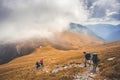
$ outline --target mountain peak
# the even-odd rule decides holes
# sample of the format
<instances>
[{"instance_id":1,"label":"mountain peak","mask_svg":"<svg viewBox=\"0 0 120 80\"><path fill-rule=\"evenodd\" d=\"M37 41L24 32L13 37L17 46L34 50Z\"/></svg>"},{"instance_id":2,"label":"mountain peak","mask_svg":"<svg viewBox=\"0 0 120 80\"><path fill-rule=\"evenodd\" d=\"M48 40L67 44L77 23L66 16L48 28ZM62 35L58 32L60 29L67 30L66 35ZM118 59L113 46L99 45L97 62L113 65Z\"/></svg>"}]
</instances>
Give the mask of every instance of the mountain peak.
<instances>
[{"instance_id":1,"label":"mountain peak","mask_svg":"<svg viewBox=\"0 0 120 80\"><path fill-rule=\"evenodd\" d=\"M70 31L75 32L76 32L87 35L98 38L102 40L104 40L102 38L97 35L95 34L97 33L95 33L91 30L85 26L81 25L82 24L70 23L69 28Z\"/></svg>"}]
</instances>

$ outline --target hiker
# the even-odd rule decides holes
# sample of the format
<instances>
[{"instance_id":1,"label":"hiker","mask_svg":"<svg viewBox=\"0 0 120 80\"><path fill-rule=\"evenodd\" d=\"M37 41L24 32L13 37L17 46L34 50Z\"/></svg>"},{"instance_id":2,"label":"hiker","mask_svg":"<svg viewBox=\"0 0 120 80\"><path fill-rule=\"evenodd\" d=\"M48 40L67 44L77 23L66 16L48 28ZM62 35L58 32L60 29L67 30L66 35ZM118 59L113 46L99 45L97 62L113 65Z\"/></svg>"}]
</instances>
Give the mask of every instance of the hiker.
<instances>
[{"instance_id":1,"label":"hiker","mask_svg":"<svg viewBox=\"0 0 120 80\"><path fill-rule=\"evenodd\" d=\"M90 64L91 62L91 54L88 52L83 52L84 54L85 60L84 64L85 62L85 67L87 67L87 63Z\"/></svg>"},{"instance_id":2,"label":"hiker","mask_svg":"<svg viewBox=\"0 0 120 80\"><path fill-rule=\"evenodd\" d=\"M99 61L98 54L94 52L92 57L93 67L93 72L96 73L96 69L100 60Z\"/></svg>"},{"instance_id":3,"label":"hiker","mask_svg":"<svg viewBox=\"0 0 120 80\"><path fill-rule=\"evenodd\" d=\"M38 70L40 67L40 65L38 61L36 63L36 69Z\"/></svg>"},{"instance_id":4,"label":"hiker","mask_svg":"<svg viewBox=\"0 0 120 80\"><path fill-rule=\"evenodd\" d=\"M41 67L45 66L44 65L43 59L41 59L40 62Z\"/></svg>"}]
</instances>

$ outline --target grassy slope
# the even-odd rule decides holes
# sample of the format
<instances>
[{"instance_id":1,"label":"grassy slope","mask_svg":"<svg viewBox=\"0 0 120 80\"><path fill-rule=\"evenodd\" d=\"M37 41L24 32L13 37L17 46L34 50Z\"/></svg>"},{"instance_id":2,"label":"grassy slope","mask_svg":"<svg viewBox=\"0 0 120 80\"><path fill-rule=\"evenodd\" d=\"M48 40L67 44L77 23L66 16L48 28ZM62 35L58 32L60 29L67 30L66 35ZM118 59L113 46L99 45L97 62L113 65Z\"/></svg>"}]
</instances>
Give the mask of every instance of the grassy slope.
<instances>
[{"instance_id":1,"label":"grassy slope","mask_svg":"<svg viewBox=\"0 0 120 80\"><path fill-rule=\"evenodd\" d=\"M36 79L43 80L72 80L73 78L74 77L70 75L74 75L75 72L81 72L84 70L80 68L72 68L68 70L60 71L60 72L56 74L52 74L41 72L42 71L36 72L35 69L35 62L41 58L44 58L45 66L44 70L45 69L49 71L49 72L58 65L62 65L67 64L71 62L83 63L83 51L87 51L94 52L94 51L98 52L101 60L100 67L100 69L102 77L106 77L110 79L107 80L116 80L114 79L118 80L120 75L119 73L120 71L120 67L119 69L120 63L120 55L119 51L120 49L120 45L119 47L120 42L116 42L114 43L110 43L93 47L88 48L84 48L80 50L66 50L68 51L58 50L53 48L49 46L39 49L39 48L35 50L32 54L18 58L6 64L0 66L0 80L32 80L36 78ZM105 60L112 57L117 57L112 61Z\"/></svg>"},{"instance_id":2,"label":"grassy slope","mask_svg":"<svg viewBox=\"0 0 120 80\"><path fill-rule=\"evenodd\" d=\"M110 48L106 50L102 51L100 51L104 54L102 55L101 56L102 60L101 58L101 63L100 67L101 75L108 78L108 79L115 80L119 80L120 78L120 46L115 46L117 47ZM113 57L117 57L113 60L109 61L106 59L111 58Z\"/></svg>"},{"instance_id":3,"label":"grassy slope","mask_svg":"<svg viewBox=\"0 0 120 80\"><path fill-rule=\"evenodd\" d=\"M102 45L98 45L93 47L94 48L89 48L88 50L92 52L96 51L97 52L99 53L100 61L99 68L100 66L100 75L103 77L108 79L106 80L119 80L120 78L120 41L115 41L117 42L106 43ZM115 59L110 61L106 59L112 58L115 57Z\"/></svg>"},{"instance_id":4,"label":"grassy slope","mask_svg":"<svg viewBox=\"0 0 120 80\"><path fill-rule=\"evenodd\" d=\"M35 67L35 62L41 58L44 58L45 65L45 69L47 69L49 71L55 67L57 66L55 65L61 65L69 63L74 61L81 62L82 60L82 58L80 58L81 55L79 51L73 52L75 51L70 50L72 51L63 51L57 50L49 46L41 49L36 49L36 51L29 55L18 58L14 60L7 64L1 65L0 68L0 78L3 80L5 79L12 80L10 79L14 80L18 79L19 80L27 80L25 79L29 80L35 77L36 76L38 77L36 77L37 79L40 75L42 77L41 75L45 75L43 76L44 79L44 76L50 77L48 76L49 75L44 73L38 72L34 73Z\"/></svg>"},{"instance_id":5,"label":"grassy slope","mask_svg":"<svg viewBox=\"0 0 120 80\"><path fill-rule=\"evenodd\" d=\"M3 64L8 62L14 59L14 58L29 54L30 53L34 51L35 49L40 47L41 46L45 46L50 45L55 48L61 50L66 50L77 49L84 46L94 44L99 44L104 42L100 40L95 38L96 37L93 37L86 35L73 32L68 31L64 31L64 32L57 33L53 36L51 36L48 38L41 38L37 36L38 37L35 37L28 39L20 41L13 42L2 44L0 44L0 64Z\"/></svg>"}]
</instances>

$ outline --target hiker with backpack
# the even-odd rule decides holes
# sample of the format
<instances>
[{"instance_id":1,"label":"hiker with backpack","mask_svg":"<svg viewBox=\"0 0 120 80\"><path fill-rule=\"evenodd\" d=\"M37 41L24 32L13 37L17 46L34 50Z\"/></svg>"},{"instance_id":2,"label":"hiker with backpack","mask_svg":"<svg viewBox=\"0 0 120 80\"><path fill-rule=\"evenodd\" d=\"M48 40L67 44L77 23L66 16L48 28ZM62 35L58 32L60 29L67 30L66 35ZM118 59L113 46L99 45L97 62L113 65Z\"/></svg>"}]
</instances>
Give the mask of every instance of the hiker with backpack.
<instances>
[{"instance_id":1,"label":"hiker with backpack","mask_svg":"<svg viewBox=\"0 0 120 80\"><path fill-rule=\"evenodd\" d=\"M37 61L36 64L36 68L37 70L42 69L42 68L44 65L43 59L40 59L40 61Z\"/></svg>"},{"instance_id":2,"label":"hiker with backpack","mask_svg":"<svg viewBox=\"0 0 120 80\"><path fill-rule=\"evenodd\" d=\"M88 63L90 67L91 59L91 54L88 52L82 52L84 53L85 60L84 63L86 68L87 66Z\"/></svg>"},{"instance_id":3,"label":"hiker with backpack","mask_svg":"<svg viewBox=\"0 0 120 80\"><path fill-rule=\"evenodd\" d=\"M40 59L40 62L39 62L41 66L41 70L43 68L44 64L44 63L43 59Z\"/></svg>"},{"instance_id":4,"label":"hiker with backpack","mask_svg":"<svg viewBox=\"0 0 120 80\"><path fill-rule=\"evenodd\" d=\"M40 66L40 64L37 60L36 65L36 69L39 70Z\"/></svg>"},{"instance_id":5,"label":"hiker with backpack","mask_svg":"<svg viewBox=\"0 0 120 80\"><path fill-rule=\"evenodd\" d=\"M40 65L43 66L44 65L43 60L44 59L40 59Z\"/></svg>"},{"instance_id":6,"label":"hiker with backpack","mask_svg":"<svg viewBox=\"0 0 120 80\"><path fill-rule=\"evenodd\" d=\"M96 73L96 69L100 60L99 61L98 54L94 52L92 57L93 67L93 72Z\"/></svg>"}]
</instances>

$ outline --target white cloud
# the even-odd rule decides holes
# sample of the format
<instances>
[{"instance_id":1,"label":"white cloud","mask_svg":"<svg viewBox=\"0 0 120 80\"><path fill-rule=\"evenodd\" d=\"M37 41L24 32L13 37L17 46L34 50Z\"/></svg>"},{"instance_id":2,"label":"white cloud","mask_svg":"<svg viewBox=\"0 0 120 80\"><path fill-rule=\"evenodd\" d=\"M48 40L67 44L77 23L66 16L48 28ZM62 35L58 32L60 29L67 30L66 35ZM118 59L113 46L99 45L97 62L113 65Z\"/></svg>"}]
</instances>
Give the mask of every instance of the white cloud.
<instances>
[{"instance_id":1,"label":"white cloud","mask_svg":"<svg viewBox=\"0 0 120 80\"><path fill-rule=\"evenodd\" d=\"M104 22L117 20L116 17L112 17L110 16L115 15L117 14L115 13L120 14L120 7L119 9L120 3L117 1L119 0L98 0L96 1L91 5L89 11L90 9L91 14L91 18L93 18L99 21L100 21Z\"/></svg>"},{"instance_id":2,"label":"white cloud","mask_svg":"<svg viewBox=\"0 0 120 80\"><path fill-rule=\"evenodd\" d=\"M31 37L36 35L38 36L47 37L51 36L54 32L58 32L62 31L68 26L70 22L75 22L83 24L90 23L88 24L95 23L117 23L115 13L118 13L119 9L119 5L120 5L117 1L118 0L109 0L109 4L108 5L108 0L63 0L65 1L61 0L1 0L0 3L0 12L4 13L6 14L1 14L5 16L1 18L1 19L5 20L0 23L0 35L1 33L0 39L7 39L11 38L20 39ZM7 12L7 17L6 15ZM114 17L113 15L114 13ZM116 14L118 15L120 14ZM3 19L4 18L6 19Z\"/></svg>"},{"instance_id":3,"label":"white cloud","mask_svg":"<svg viewBox=\"0 0 120 80\"><path fill-rule=\"evenodd\" d=\"M79 1L80 0L63 0L65 1L57 0L4 0L2 5L7 8L11 11L9 17L8 15L8 19L3 23L2 28L3 26L2 31L0 29L0 34L4 35L2 36L0 36L0 38L10 37L14 38L18 37L21 38L30 37L36 35L47 37L52 35L53 32L57 32L62 31L68 26L70 22L79 22L86 21L88 16L88 12L87 12Z\"/></svg>"}]
</instances>

